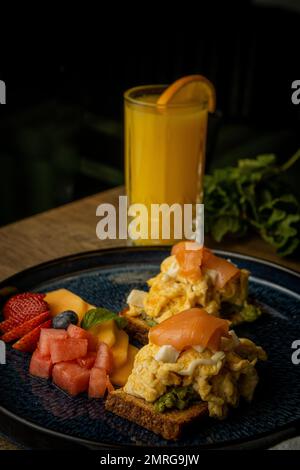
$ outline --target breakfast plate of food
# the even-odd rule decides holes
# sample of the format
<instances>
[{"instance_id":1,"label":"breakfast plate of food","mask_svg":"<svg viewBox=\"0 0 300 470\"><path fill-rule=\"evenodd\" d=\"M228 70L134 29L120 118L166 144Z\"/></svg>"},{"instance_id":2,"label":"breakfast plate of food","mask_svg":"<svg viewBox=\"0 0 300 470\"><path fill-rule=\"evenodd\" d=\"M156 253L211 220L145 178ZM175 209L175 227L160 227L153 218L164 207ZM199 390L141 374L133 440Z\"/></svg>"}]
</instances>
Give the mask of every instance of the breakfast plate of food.
<instances>
[{"instance_id":1,"label":"breakfast plate of food","mask_svg":"<svg viewBox=\"0 0 300 470\"><path fill-rule=\"evenodd\" d=\"M298 433L300 417L300 366L293 358L295 341L300 339L300 287L299 274L265 261L235 253L212 251L193 242L181 242L171 247L131 247L95 251L67 257L45 263L19 273L0 284L1 308L0 330L2 344L6 345L6 363L0 365L0 410L3 420L10 419L17 434L18 426L44 436L93 448L121 448L125 446L218 448L247 447L267 447L282 437Z\"/></svg>"}]
</instances>

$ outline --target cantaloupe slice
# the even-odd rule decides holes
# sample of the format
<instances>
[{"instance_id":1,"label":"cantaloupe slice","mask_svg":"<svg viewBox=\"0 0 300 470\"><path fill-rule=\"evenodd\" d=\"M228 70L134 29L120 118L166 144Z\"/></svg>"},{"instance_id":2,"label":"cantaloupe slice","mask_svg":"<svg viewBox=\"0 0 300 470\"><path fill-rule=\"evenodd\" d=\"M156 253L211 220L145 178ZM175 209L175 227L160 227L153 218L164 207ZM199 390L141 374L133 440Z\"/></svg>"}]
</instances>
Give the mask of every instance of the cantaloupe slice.
<instances>
[{"instance_id":1,"label":"cantaloupe slice","mask_svg":"<svg viewBox=\"0 0 300 470\"><path fill-rule=\"evenodd\" d=\"M110 376L111 383L117 386L123 386L125 385L132 370L134 364L134 360L136 355L138 351L138 348L134 347L133 345L129 344L128 349L128 354L126 363L121 367L114 370L112 374Z\"/></svg>"},{"instance_id":2,"label":"cantaloupe slice","mask_svg":"<svg viewBox=\"0 0 300 470\"><path fill-rule=\"evenodd\" d=\"M123 330L117 329L116 341L111 350L113 357L113 364L114 370L121 367L125 364L127 360L128 352L129 338L127 333Z\"/></svg>"},{"instance_id":3,"label":"cantaloupe slice","mask_svg":"<svg viewBox=\"0 0 300 470\"><path fill-rule=\"evenodd\" d=\"M50 312L53 317L62 312L66 310L72 310L77 313L80 322L87 311L94 307L94 306L86 302L80 297L72 292L66 289L59 289L47 293L44 300L49 304Z\"/></svg>"},{"instance_id":4,"label":"cantaloupe slice","mask_svg":"<svg viewBox=\"0 0 300 470\"><path fill-rule=\"evenodd\" d=\"M105 342L109 347L113 347L115 345L117 338L118 331L119 331L116 325L115 320L112 319L98 325L91 327L88 331L94 335L97 338L98 342Z\"/></svg>"}]
</instances>

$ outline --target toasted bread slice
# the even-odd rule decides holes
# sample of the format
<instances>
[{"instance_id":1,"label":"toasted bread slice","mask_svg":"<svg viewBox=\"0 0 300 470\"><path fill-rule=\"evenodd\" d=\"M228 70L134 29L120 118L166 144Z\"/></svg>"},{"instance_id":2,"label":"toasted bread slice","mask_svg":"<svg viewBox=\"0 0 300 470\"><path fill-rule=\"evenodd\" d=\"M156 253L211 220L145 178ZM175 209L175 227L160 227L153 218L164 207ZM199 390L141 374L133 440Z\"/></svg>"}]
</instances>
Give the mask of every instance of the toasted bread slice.
<instances>
[{"instance_id":1,"label":"toasted bread slice","mask_svg":"<svg viewBox=\"0 0 300 470\"><path fill-rule=\"evenodd\" d=\"M105 406L106 410L110 411L121 417L129 420L161 436L165 439L170 440L175 440L179 438L184 429L193 422L202 418L206 415L208 410L206 402L197 403L184 410L175 410L162 413L156 412L153 404L149 403L142 399L128 394L120 389L109 394L106 401Z\"/></svg>"},{"instance_id":2,"label":"toasted bread slice","mask_svg":"<svg viewBox=\"0 0 300 470\"><path fill-rule=\"evenodd\" d=\"M122 312L119 313L119 315L124 317L127 321L127 325L125 329L128 333L130 337L135 339L141 343L143 345L149 344L148 343L148 335L150 328L150 327L140 316L136 317L133 317L127 314L127 313L129 309L125 308Z\"/></svg>"}]
</instances>

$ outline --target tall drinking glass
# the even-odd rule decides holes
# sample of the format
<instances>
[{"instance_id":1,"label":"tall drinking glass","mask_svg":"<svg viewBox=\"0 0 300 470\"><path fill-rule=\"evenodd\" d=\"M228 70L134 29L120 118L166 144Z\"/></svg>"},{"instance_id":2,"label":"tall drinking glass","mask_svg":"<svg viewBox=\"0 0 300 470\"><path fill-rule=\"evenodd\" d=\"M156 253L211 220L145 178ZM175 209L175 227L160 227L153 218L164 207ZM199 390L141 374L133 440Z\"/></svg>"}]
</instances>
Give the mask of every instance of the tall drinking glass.
<instances>
[{"instance_id":1,"label":"tall drinking glass","mask_svg":"<svg viewBox=\"0 0 300 470\"><path fill-rule=\"evenodd\" d=\"M160 85L150 85L133 88L125 92L125 166L126 190L129 204L142 204L148 209L149 217L148 233L144 234L144 238L134 240L134 244L169 244L174 242L174 226L171 227L171 234L169 239L162 239L162 232L159 226L159 238L151 238L150 224L154 222L151 218L151 204L178 204L183 208L184 203L194 205L202 201L203 193L203 176L205 164L205 151L208 111L206 102L172 104L162 107L157 105L157 99L167 87Z\"/></svg>"}]
</instances>

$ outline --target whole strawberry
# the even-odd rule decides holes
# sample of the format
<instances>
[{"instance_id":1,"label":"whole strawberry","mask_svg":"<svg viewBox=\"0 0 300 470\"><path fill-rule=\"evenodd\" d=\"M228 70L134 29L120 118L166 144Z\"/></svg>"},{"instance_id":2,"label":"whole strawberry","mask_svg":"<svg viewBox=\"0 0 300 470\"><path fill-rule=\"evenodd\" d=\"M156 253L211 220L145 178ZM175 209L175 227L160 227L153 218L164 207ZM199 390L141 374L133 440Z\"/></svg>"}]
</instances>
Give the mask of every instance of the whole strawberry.
<instances>
[{"instance_id":1,"label":"whole strawberry","mask_svg":"<svg viewBox=\"0 0 300 470\"><path fill-rule=\"evenodd\" d=\"M5 304L3 310L4 321L0 323L0 329L4 332L10 331L13 328L49 310L48 304L43 300L46 294L32 293L21 293L23 294L18 294L10 298Z\"/></svg>"}]
</instances>

